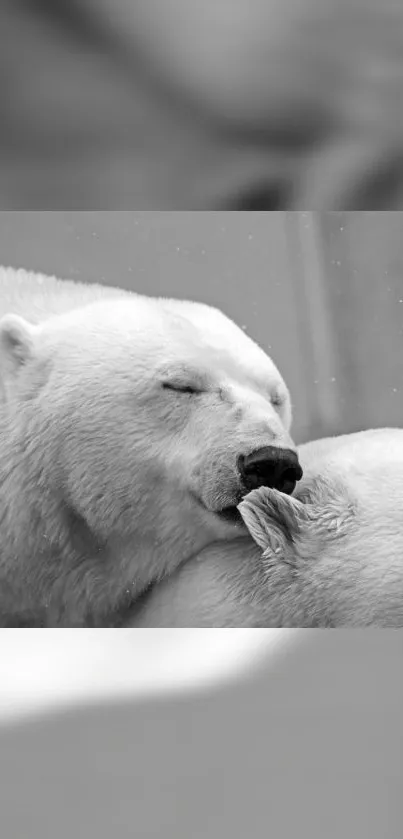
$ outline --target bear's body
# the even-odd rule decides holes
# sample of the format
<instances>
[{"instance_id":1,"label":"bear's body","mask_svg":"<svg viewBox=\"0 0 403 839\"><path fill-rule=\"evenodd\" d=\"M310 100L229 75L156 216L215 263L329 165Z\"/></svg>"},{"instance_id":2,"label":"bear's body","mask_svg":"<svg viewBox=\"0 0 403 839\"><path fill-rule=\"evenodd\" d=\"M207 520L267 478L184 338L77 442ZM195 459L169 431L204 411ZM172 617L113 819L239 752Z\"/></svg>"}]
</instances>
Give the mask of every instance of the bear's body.
<instances>
[{"instance_id":1,"label":"bear's body","mask_svg":"<svg viewBox=\"0 0 403 839\"><path fill-rule=\"evenodd\" d=\"M403 627L403 429L377 429L308 443L298 449L304 476L292 497L264 488L252 492L239 506L257 545L245 539L208 549L154 589L131 619L126 617L126 625L148 627L362 627L366 626Z\"/></svg>"},{"instance_id":2,"label":"bear's body","mask_svg":"<svg viewBox=\"0 0 403 839\"><path fill-rule=\"evenodd\" d=\"M1 319L0 324L0 503L1 538L0 577L0 625L78 626L103 624L106 615L120 610L151 584L211 544L243 536L245 532L242 522L231 514L245 492L237 465L239 459L265 447L294 449L289 436L291 413L288 390L272 360L223 313L203 304L145 297L118 290L72 284L5 268L0 274Z\"/></svg>"}]
</instances>

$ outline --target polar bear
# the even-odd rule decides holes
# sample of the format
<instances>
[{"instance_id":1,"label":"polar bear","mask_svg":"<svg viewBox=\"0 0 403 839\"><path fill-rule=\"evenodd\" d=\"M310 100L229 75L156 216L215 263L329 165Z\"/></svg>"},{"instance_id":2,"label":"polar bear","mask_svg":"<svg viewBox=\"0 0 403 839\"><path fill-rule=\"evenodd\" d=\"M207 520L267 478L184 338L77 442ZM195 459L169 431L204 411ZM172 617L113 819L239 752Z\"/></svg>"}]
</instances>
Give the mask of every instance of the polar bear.
<instances>
[{"instance_id":1,"label":"polar bear","mask_svg":"<svg viewBox=\"0 0 403 839\"><path fill-rule=\"evenodd\" d=\"M238 506L254 542L248 537L206 550L170 578L155 587L134 614L126 618L125 625L148 627L249 627L403 627L403 429L378 429L311 442L298 448L304 475L292 497L269 488L255 489Z\"/></svg>"},{"instance_id":2,"label":"polar bear","mask_svg":"<svg viewBox=\"0 0 403 839\"><path fill-rule=\"evenodd\" d=\"M0 275L3 315L0 324L0 512L1 519L0 614L3 625L73 626L102 625L105 613L117 612L153 583L212 544L243 537L245 527L236 505L251 488L267 485L291 493L303 473L290 435L291 411L289 392L273 360L222 312L204 304L93 290L7 270Z\"/></svg>"}]
</instances>

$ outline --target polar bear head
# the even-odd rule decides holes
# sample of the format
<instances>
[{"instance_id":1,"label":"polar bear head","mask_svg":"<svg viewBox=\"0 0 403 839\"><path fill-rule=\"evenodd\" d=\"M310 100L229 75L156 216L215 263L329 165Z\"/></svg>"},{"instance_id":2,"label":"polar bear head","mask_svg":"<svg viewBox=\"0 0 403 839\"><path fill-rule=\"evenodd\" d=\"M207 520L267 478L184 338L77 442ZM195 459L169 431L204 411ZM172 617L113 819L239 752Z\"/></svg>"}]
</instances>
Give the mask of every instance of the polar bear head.
<instances>
[{"instance_id":1,"label":"polar bear head","mask_svg":"<svg viewBox=\"0 0 403 839\"><path fill-rule=\"evenodd\" d=\"M284 381L270 357L218 310L199 304L129 295L123 299L98 302L34 325L15 315L5 315L0 325L0 375L4 397L0 415L4 454L3 506L8 496L15 512L8 511L9 543L14 546L18 530L18 563L27 552L30 557L28 576L36 571L32 582L38 598L57 599L56 590L66 602L67 614L79 596L85 601L111 606L123 594L131 596L213 541L232 539L245 531L236 507L247 491L264 484L291 493L302 473L289 432L291 420L290 397Z\"/></svg>"}]
</instances>

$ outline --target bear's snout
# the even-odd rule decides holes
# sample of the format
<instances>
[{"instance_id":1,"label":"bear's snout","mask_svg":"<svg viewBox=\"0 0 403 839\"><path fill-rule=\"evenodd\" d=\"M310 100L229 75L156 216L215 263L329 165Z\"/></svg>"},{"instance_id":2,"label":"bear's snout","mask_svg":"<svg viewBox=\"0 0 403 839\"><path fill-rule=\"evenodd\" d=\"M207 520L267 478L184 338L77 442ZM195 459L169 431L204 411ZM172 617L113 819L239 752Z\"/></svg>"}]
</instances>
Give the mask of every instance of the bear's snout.
<instances>
[{"instance_id":1,"label":"bear's snout","mask_svg":"<svg viewBox=\"0 0 403 839\"><path fill-rule=\"evenodd\" d=\"M246 455L240 455L237 460L237 466L244 487L248 491L264 486L275 489L290 495L294 490L297 482L302 478L303 472L298 460L298 456L294 451L273 446L266 446Z\"/></svg>"}]
</instances>

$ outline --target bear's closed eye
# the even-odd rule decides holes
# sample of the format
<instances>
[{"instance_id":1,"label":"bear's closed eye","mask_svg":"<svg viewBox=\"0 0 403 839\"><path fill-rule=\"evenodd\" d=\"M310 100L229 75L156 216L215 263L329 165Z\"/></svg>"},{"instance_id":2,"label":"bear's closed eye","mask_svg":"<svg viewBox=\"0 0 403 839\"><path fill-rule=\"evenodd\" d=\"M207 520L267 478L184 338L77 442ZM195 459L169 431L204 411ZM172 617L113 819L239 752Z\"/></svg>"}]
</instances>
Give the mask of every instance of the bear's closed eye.
<instances>
[{"instance_id":1,"label":"bear's closed eye","mask_svg":"<svg viewBox=\"0 0 403 839\"><path fill-rule=\"evenodd\" d=\"M189 385L175 382L163 382L162 385L163 389L170 390L181 393L188 394L200 394L201 390L197 388L197 387L193 385Z\"/></svg>"}]
</instances>

